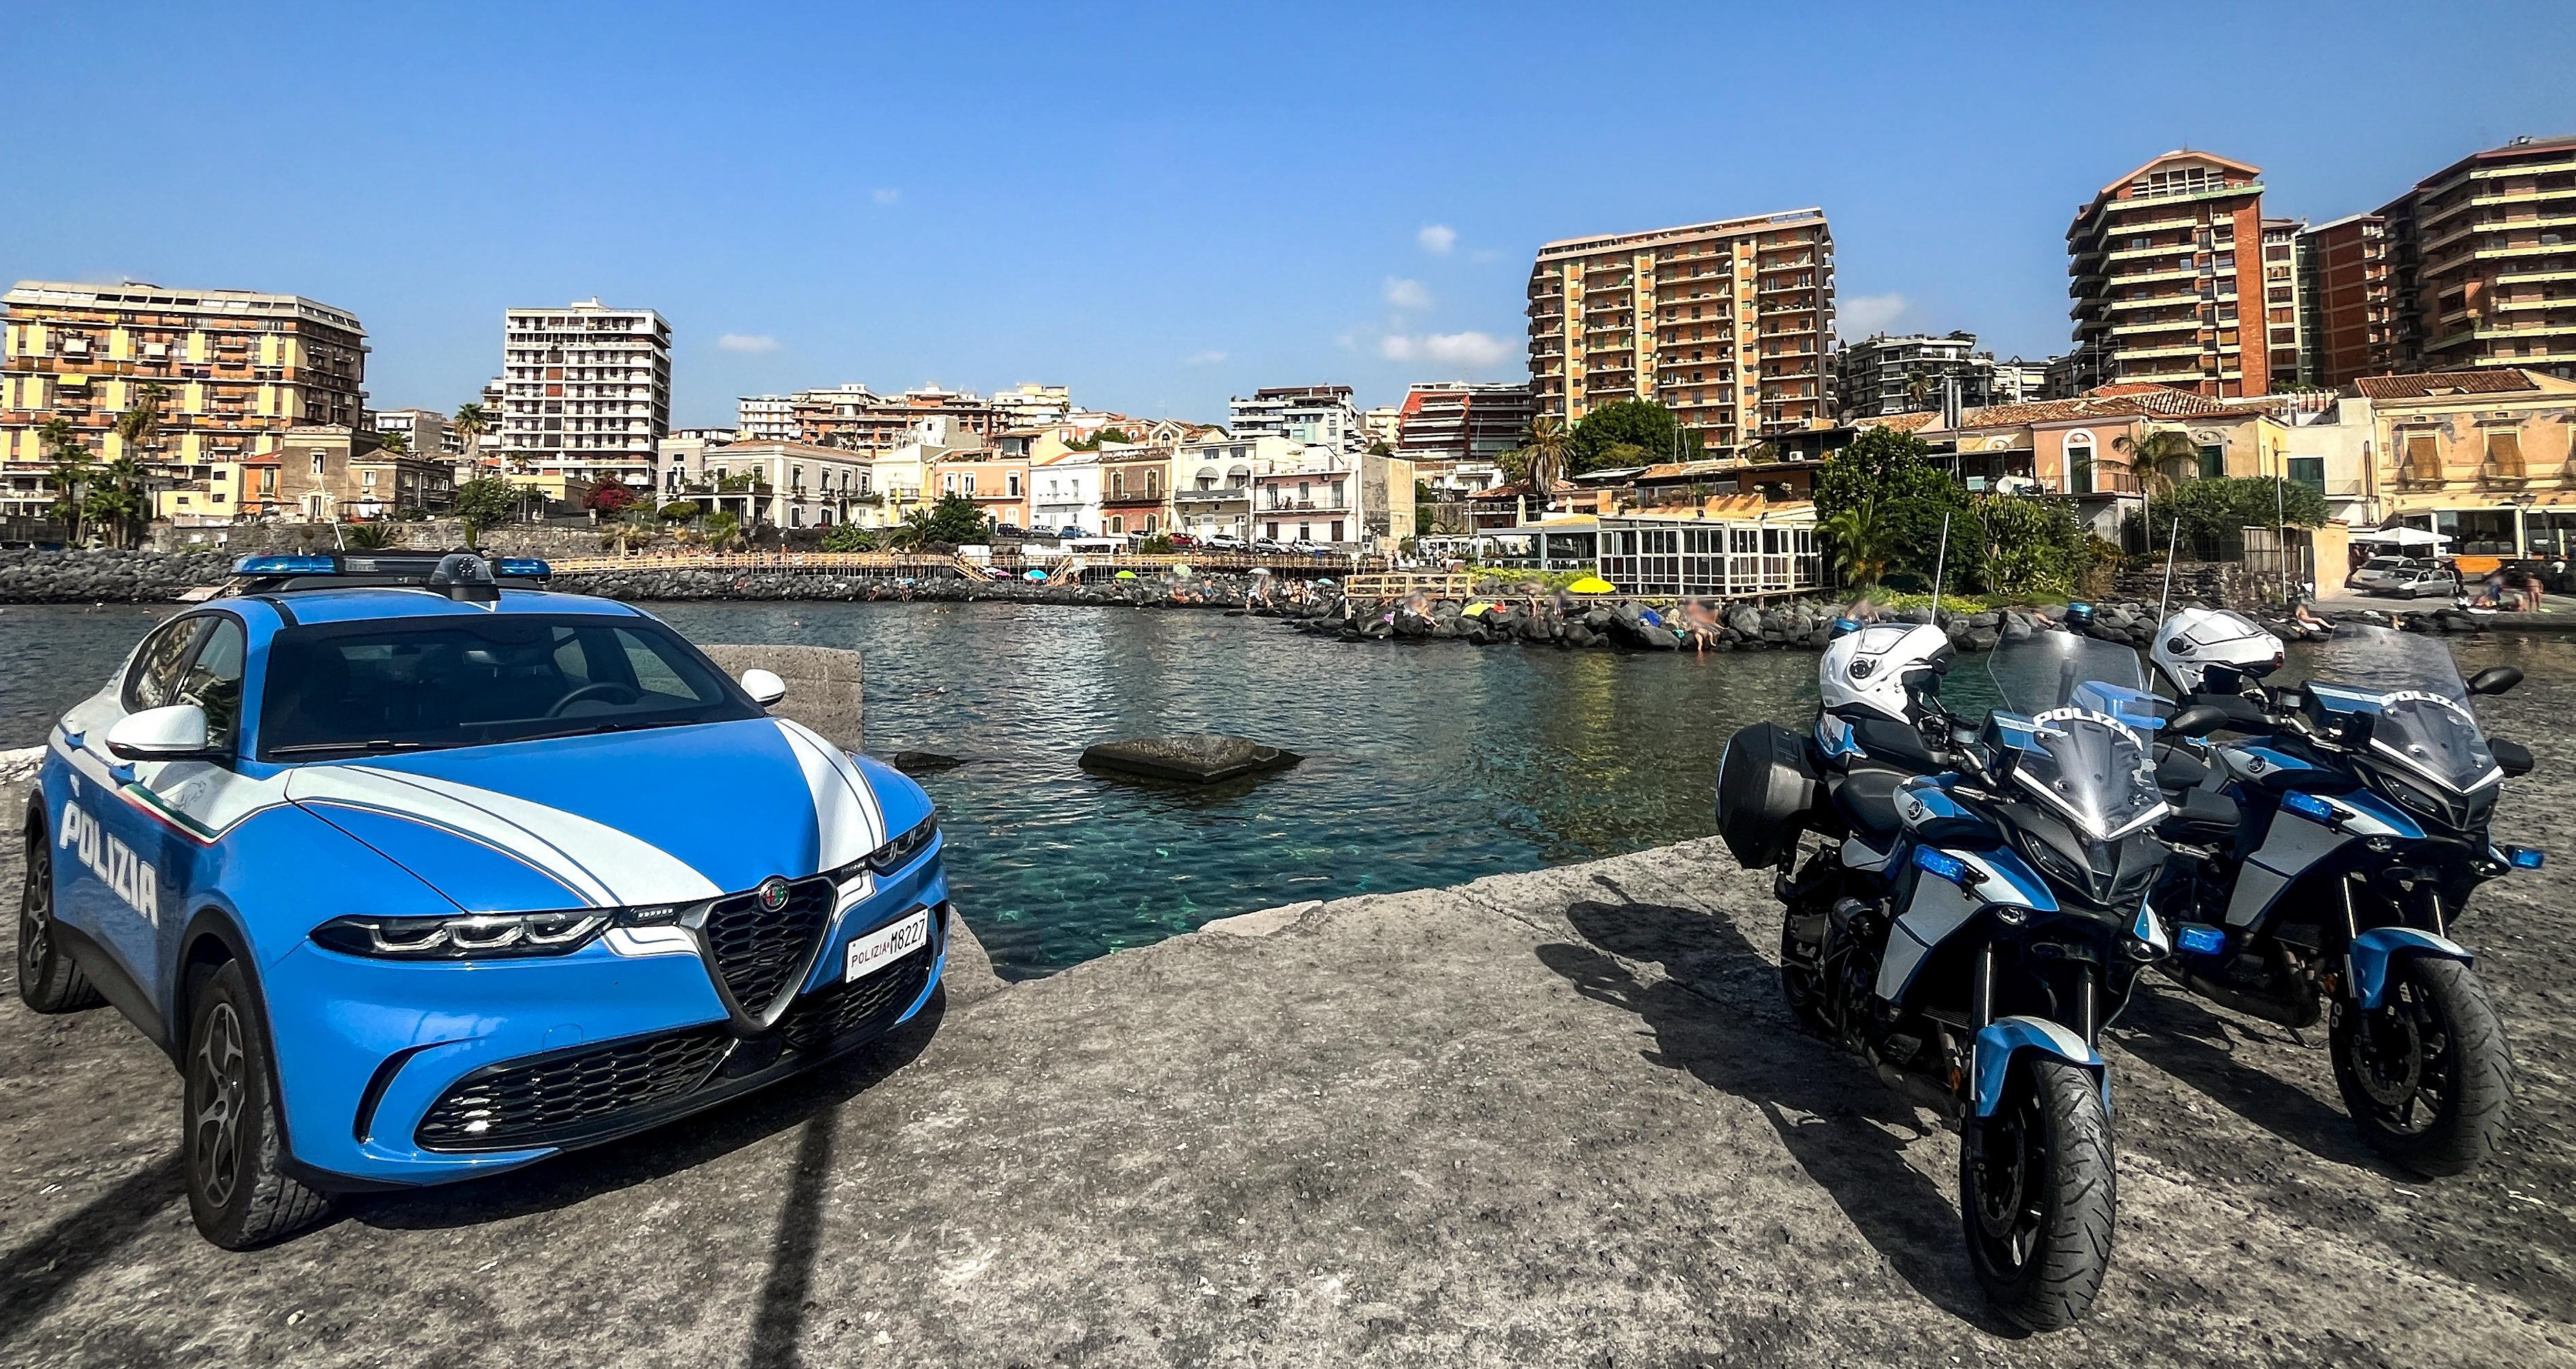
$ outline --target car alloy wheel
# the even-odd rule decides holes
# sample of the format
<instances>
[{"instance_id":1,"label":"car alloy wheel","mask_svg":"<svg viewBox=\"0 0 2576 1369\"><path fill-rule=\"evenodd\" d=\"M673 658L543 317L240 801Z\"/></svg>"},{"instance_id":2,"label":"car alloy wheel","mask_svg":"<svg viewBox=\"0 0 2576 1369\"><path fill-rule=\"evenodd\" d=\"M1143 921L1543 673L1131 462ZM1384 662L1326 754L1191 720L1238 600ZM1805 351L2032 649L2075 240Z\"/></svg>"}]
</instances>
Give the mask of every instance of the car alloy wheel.
<instances>
[{"instance_id":1,"label":"car alloy wheel","mask_svg":"<svg viewBox=\"0 0 2576 1369\"><path fill-rule=\"evenodd\" d=\"M190 1123L189 1158L203 1193L217 1207L228 1206L240 1175L243 1125L248 1090L246 1054L242 1047L242 1024L232 1004L221 1001L213 1006L190 1068Z\"/></svg>"}]
</instances>

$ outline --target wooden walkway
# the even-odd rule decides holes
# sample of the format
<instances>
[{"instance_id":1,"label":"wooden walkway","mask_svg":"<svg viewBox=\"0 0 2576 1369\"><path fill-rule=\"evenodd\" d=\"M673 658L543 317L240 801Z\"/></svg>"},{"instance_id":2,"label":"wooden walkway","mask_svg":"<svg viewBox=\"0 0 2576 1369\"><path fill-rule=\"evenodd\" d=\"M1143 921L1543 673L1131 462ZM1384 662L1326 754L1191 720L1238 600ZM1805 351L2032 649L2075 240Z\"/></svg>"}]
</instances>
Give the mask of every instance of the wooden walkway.
<instances>
[{"instance_id":1,"label":"wooden walkway","mask_svg":"<svg viewBox=\"0 0 2576 1369\"><path fill-rule=\"evenodd\" d=\"M1080 553L1050 559L1024 558L1014 553L979 559L960 555L916 552L666 552L624 556L608 555L549 558L550 569L559 574L639 573L685 570L731 571L746 574L805 574L841 577L954 577L986 581L1024 578L1026 571L1041 571L1050 584L1067 584L1086 578L1113 578L1120 570L1159 576L1181 570L1198 573L1263 569L1275 575L1306 578L1350 575L1384 567L1384 559L1234 552L1124 553Z\"/></svg>"}]
</instances>

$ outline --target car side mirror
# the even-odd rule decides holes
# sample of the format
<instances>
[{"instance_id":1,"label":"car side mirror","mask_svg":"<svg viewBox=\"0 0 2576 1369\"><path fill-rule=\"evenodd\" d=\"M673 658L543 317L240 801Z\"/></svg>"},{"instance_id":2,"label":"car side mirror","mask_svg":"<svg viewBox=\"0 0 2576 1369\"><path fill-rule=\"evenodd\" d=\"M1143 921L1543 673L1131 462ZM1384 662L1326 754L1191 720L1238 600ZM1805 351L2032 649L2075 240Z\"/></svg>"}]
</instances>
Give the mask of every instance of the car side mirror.
<instances>
[{"instance_id":1,"label":"car side mirror","mask_svg":"<svg viewBox=\"0 0 2576 1369\"><path fill-rule=\"evenodd\" d=\"M787 688L781 677L765 669L754 668L744 671L740 678L740 685L753 701L765 708L777 704L786 696Z\"/></svg>"},{"instance_id":2,"label":"car side mirror","mask_svg":"<svg viewBox=\"0 0 2576 1369\"><path fill-rule=\"evenodd\" d=\"M211 754L208 720L203 708L191 702L142 710L124 717L111 728L105 742L110 753L122 760L135 761L203 758Z\"/></svg>"},{"instance_id":3,"label":"car side mirror","mask_svg":"<svg viewBox=\"0 0 2576 1369\"><path fill-rule=\"evenodd\" d=\"M2480 695L2494 695L2504 693L2521 683L2524 677L2523 672L2513 666L2492 666L2481 671L2471 678L2467 686L2470 693Z\"/></svg>"},{"instance_id":4,"label":"car side mirror","mask_svg":"<svg viewBox=\"0 0 2576 1369\"><path fill-rule=\"evenodd\" d=\"M2228 724L2230 718L2223 709L2207 704L2194 704L2181 709L2163 724L2163 730L2174 735L2190 738L2204 737Z\"/></svg>"}]
</instances>

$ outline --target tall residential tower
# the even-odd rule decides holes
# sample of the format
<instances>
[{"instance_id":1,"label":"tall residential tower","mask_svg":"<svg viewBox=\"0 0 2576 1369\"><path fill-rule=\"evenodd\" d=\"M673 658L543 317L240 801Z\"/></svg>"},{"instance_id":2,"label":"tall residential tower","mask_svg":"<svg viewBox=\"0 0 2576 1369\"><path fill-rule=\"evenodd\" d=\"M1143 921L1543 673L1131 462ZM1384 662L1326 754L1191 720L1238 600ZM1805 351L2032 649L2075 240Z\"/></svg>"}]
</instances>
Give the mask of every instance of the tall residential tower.
<instances>
[{"instance_id":1,"label":"tall residential tower","mask_svg":"<svg viewBox=\"0 0 2576 1369\"><path fill-rule=\"evenodd\" d=\"M2175 150L2152 160L2102 189L2077 212L2066 233L2074 326L2073 382L2079 390L2115 382L2152 382L2189 389L2213 398L2263 395L2271 389L2271 340L2263 323L2265 293L2260 168L2207 153ZM2257 326L2246 329L2248 309Z\"/></svg>"},{"instance_id":2,"label":"tall residential tower","mask_svg":"<svg viewBox=\"0 0 2576 1369\"><path fill-rule=\"evenodd\" d=\"M657 445L669 432L671 330L655 311L609 308L594 298L562 306L508 309L505 315L504 411L498 424L501 450L542 472L591 482L612 475L637 488L650 484Z\"/></svg>"}]
</instances>

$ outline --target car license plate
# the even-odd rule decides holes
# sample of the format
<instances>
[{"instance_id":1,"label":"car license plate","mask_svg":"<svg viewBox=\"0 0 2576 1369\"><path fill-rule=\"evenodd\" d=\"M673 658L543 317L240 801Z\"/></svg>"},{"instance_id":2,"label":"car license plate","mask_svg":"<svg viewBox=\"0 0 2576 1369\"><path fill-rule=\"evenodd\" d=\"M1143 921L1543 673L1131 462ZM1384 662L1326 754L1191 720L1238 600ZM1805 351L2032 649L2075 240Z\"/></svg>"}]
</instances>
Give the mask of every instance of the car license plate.
<instances>
[{"instance_id":1,"label":"car license plate","mask_svg":"<svg viewBox=\"0 0 2576 1369\"><path fill-rule=\"evenodd\" d=\"M845 980L854 981L889 965L926 944L930 929L930 910L921 909L885 927L859 937L847 949Z\"/></svg>"}]
</instances>

